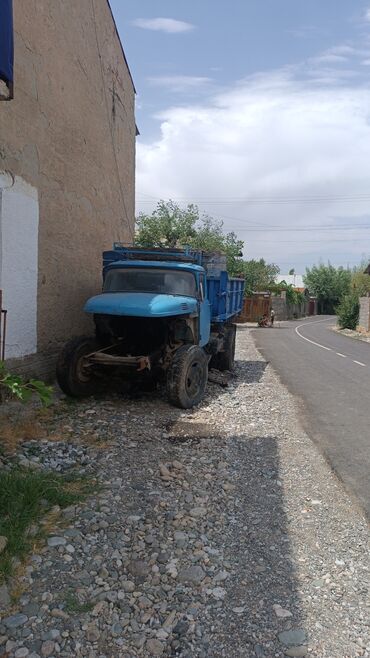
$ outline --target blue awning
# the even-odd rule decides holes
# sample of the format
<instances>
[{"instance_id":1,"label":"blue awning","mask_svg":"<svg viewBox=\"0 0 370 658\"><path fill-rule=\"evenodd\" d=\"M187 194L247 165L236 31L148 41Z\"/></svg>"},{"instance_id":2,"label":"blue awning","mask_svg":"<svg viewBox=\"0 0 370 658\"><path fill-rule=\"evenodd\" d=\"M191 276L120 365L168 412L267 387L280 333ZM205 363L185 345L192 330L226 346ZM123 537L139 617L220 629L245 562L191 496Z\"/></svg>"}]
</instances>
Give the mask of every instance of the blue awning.
<instances>
[{"instance_id":1,"label":"blue awning","mask_svg":"<svg viewBox=\"0 0 370 658\"><path fill-rule=\"evenodd\" d=\"M0 0L0 77L9 87L13 82L14 43L13 36L13 13L12 0Z\"/></svg>"}]
</instances>

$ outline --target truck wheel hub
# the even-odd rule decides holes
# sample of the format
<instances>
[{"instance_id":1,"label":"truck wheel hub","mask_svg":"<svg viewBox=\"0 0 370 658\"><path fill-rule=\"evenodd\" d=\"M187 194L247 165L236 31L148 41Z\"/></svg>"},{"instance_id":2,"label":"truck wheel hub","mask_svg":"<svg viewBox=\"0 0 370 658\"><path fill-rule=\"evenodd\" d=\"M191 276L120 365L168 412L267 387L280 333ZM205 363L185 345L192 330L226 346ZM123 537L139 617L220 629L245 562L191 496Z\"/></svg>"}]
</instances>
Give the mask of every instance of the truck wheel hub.
<instances>
[{"instance_id":1,"label":"truck wheel hub","mask_svg":"<svg viewBox=\"0 0 370 658\"><path fill-rule=\"evenodd\" d=\"M192 364L188 370L186 380L186 388L189 395L195 395L198 391L202 384L203 378L203 366L197 362Z\"/></svg>"}]
</instances>

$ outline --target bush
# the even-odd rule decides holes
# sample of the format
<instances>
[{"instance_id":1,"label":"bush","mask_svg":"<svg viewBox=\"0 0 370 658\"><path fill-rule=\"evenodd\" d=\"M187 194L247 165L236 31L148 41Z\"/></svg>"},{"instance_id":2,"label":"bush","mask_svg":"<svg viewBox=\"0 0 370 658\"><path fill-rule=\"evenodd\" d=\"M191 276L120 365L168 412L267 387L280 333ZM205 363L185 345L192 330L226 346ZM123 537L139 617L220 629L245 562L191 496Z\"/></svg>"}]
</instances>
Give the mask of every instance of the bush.
<instances>
[{"instance_id":1,"label":"bush","mask_svg":"<svg viewBox=\"0 0 370 658\"><path fill-rule=\"evenodd\" d=\"M338 306L336 310L338 324L341 329L347 328L353 330L355 330L358 324L359 316L359 299L357 295L353 293L344 296L341 302Z\"/></svg>"},{"instance_id":2,"label":"bush","mask_svg":"<svg viewBox=\"0 0 370 658\"><path fill-rule=\"evenodd\" d=\"M48 406L52 401L53 388L38 380L24 381L20 376L9 373L6 369L4 362L0 362L0 403L3 391L20 400L23 402L28 402L35 394L44 406Z\"/></svg>"}]
</instances>

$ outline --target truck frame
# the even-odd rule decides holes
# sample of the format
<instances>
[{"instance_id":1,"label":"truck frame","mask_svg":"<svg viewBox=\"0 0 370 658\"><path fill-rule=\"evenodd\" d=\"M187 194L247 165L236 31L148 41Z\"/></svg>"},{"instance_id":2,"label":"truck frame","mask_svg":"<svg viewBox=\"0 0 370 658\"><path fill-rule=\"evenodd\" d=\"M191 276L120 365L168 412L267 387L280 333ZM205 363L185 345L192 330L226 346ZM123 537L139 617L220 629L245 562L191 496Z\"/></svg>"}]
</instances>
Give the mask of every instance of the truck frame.
<instances>
[{"instance_id":1,"label":"truck frame","mask_svg":"<svg viewBox=\"0 0 370 658\"><path fill-rule=\"evenodd\" d=\"M80 397L94 394L107 374L145 383L165 381L169 402L181 408L190 408L200 402L206 389L209 367L221 370L232 370L234 362L236 325L232 322L242 309L244 289L244 279L230 278L226 270L226 258L220 254L184 249L147 248L131 247L115 243L112 250L103 252L103 291L87 301L84 310L93 316L96 335L71 338L64 347L57 362L57 379L61 389L69 396Z\"/></svg>"}]
</instances>

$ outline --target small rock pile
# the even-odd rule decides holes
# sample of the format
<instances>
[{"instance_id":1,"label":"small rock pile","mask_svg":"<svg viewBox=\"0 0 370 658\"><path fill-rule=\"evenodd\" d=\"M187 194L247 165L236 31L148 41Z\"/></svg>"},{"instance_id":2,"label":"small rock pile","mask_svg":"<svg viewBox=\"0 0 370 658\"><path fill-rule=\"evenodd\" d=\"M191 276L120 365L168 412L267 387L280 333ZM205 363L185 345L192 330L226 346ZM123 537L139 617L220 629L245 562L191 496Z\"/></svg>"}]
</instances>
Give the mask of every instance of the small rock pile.
<instances>
[{"instance_id":1,"label":"small rock pile","mask_svg":"<svg viewBox=\"0 0 370 658\"><path fill-rule=\"evenodd\" d=\"M96 468L96 460L98 456L98 452L91 447L82 445L77 443L62 441L50 441L43 439L39 441L34 440L23 442L15 455L2 456L1 468L8 470L12 468L15 464L23 468L36 471L52 471L61 474L63 474L75 469L81 474L85 474L92 473Z\"/></svg>"}]
</instances>

